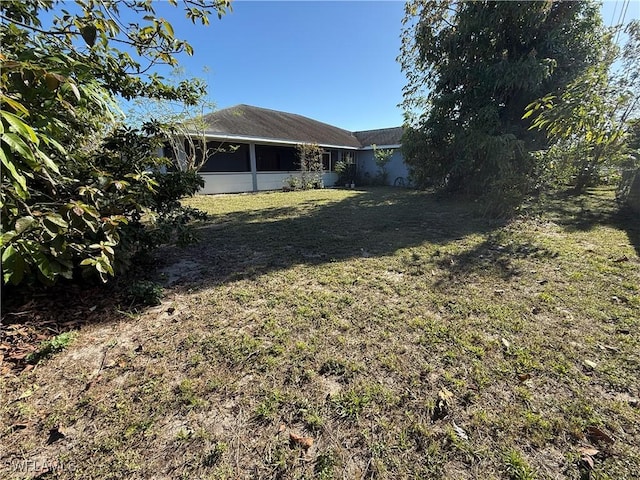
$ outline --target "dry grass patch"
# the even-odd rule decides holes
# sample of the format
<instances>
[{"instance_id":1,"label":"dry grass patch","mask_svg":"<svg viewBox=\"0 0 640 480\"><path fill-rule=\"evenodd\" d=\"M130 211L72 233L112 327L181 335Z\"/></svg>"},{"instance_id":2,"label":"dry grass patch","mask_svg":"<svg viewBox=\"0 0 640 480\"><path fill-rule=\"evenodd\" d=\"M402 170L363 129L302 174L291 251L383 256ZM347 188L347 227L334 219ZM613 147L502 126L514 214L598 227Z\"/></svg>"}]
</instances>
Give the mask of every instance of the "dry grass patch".
<instances>
[{"instance_id":1,"label":"dry grass patch","mask_svg":"<svg viewBox=\"0 0 640 480\"><path fill-rule=\"evenodd\" d=\"M436 199L428 194L404 190L374 189L367 191L334 190L199 197L189 202L212 213L212 221L200 227L202 243L186 249L159 252L159 267L167 284L162 305L119 322L83 328L66 349L19 377L3 379L1 411L5 427L0 444L4 476L14 478L186 478L363 478L559 478L632 479L640 470L639 349L640 273L638 223L615 212L611 191L596 191L581 199L554 198L505 225L479 218L467 203ZM167 270L179 262L189 268Z\"/></svg>"}]
</instances>

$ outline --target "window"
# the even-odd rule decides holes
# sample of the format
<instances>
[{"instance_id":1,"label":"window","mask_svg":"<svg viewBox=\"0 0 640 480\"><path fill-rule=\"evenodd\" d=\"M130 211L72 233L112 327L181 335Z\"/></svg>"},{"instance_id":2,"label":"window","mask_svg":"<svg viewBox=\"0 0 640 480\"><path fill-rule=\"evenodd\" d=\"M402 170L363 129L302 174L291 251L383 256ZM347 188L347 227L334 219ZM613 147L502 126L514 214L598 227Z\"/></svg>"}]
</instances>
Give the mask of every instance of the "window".
<instances>
[{"instance_id":1,"label":"window","mask_svg":"<svg viewBox=\"0 0 640 480\"><path fill-rule=\"evenodd\" d=\"M216 142L208 142L207 147L209 158L199 171L204 172L250 172L250 166L249 145L245 144L232 144ZM199 156L202 153L198 152Z\"/></svg>"},{"instance_id":2,"label":"window","mask_svg":"<svg viewBox=\"0 0 640 480\"><path fill-rule=\"evenodd\" d=\"M323 171L330 171L332 170L331 159L331 152L329 151L323 151L322 156Z\"/></svg>"},{"instance_id":3,"label":"window","mask_svg":"<svg viewBox=\"0 0 640 480\"><path fill-rule=\"evenodd\" d=\"M299 170L299 161L297 157L297 153L295 148L291 147L260 145L256 145L256 165L257 171L294 171Z\"/></svg>"},{"instance_id":4,"label":"window","mask_svg":"<svg viewBox=\"0 0 640 480\"><path fill-rule=\"evenodd\" d=\"M353 152L342 152L342 160L347 164L354 164L355 162L355 160Z\"/></svg>"}]
</instances>

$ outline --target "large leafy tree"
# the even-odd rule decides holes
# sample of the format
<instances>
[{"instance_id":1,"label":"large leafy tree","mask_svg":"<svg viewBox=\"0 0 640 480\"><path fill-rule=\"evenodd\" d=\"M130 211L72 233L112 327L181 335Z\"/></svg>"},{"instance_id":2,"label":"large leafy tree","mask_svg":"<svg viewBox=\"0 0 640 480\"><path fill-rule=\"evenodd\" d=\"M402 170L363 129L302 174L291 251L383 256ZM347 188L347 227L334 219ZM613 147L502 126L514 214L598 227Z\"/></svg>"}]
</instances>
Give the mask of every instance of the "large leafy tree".
<instances>
[{"instance_id":1,"label":"large leafy tree","mask_svg":"<svg viewBox=\"0 0 640 480\"><path fill-rule=\"evenodd\" d=\"M440 187L473 194L496 192L500 196L518 195L528 186L524 181L532 170L531 158L525 153L532 148L538 148L544 141L544 136L528 130L530 122L522 119L526 105L549 92L559 92L597 59L603 31L597 4L590 2L556 1L535 2L455 1L410 0L406 5L400 62L408 80L404 92L404 105L408 126L403 143L405 157L418 184L434 183Z\"/></svg>"},{"instance_id":2,"label":"large leafy tree","mask_svg":"<svg viewBox=\"0 0 640 480\"><path fill-rule=\"evenodd\" d=\"M114 273L117 261L149 240L141 237L140 232L155 216L169 214L163 203L175 206L176 191L167 198L152 170L159 163L154 154L161 140L157 126L147 125L141 130L119 128L120 117L115 98L143 97L167 99L193 103L204 93L201 83L186 81L173 85L151 72L156 64L176 65L179 53L192 54L191 46L175 36L172 25L157 15L152 0L78 0L66 3L58 0L6 0L0 3L0 33L2 69L0 75L2 188L0 195L2 230L1 238L3 281L15 284L34 279L50 284L60 277L70 278L80 270L93 270L103 276ZM185 15L195 23L207 24L211 14L223 15L229 7L229 0L183 0ZM199 182L193 177L183 192L192 192Z\"/></svg>"},{"instance_id":3,"label":"large leafy tree","mask_svg":"<svg viewBox=\"0 0 640 480\"><path fill-rule=\"evenodd\" d=\"M627 39L622 49L610 41L602 51L600 61L590 66L567 86L559 95L548 95L532 103L524 116L533 118L532 128L544 131L552 142L550 155L560 160L560 168L574 185L576 192L581 192L587 187L597 182L601 173L624 159L627 147L633 151L633 123L628 120L637 116L640 109L640 22L632 21L624 29ZM630 145L625 145L628 136ZM611 37L617 32L613 29Z\"/></svg>"}]
</instances>

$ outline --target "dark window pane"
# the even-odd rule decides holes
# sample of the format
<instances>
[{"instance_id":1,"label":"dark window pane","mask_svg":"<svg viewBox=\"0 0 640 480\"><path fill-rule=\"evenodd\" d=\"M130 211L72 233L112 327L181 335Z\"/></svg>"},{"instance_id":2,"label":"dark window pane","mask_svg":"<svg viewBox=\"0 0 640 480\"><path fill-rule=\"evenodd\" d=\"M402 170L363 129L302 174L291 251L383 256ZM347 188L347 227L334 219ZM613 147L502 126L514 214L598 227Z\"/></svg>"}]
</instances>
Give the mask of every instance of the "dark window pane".
<instances>
[{"instance_id":1,"label":"dark window pane","mask_svg":"<svg viewBox=\"0 0 640 480\"><path fill-rule=\"evenodd\" d=\"M298 162L296 149L292 147L273 146L261 145L256 145L256 165L257 171L295 171L299 169L299 162Z\"/></svg>"},{"instance_id":2,"label":"dark window pane","mask_svg":"<svg viewBox=\"0 0 640 480\"><path fill-rule=\"evenodd\" d=\"M249 144L230 144L226 143L222 144L218 142L207 142L208 156L208 160L199 171L204 172L250 172L250 167Z\"/></svg>"}]
</instances>

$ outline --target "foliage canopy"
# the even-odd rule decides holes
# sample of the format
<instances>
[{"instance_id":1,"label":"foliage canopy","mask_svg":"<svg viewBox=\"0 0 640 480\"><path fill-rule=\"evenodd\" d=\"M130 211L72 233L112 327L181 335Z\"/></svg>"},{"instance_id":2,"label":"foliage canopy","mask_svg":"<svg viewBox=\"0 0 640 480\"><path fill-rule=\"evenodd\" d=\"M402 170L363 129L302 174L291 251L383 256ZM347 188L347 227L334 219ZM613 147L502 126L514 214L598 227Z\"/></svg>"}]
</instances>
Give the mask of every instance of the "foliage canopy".
<instances>
[{"instance_id":1,"label":"foliage canopy","mask_svg":"<svg viewBox=\"0 0 640 480\"><path fill-rule=\"evenodd\" d=\"M576 191L581 192L588 186L595 184L604 170L613 166L633 148L633 117L637 116L640 105L640 22L632 21L624 29L628 39L621 49L611 41L606 42L601 52L601 59L568 84L560 95L545 95L528 106L524 118L532 117L532 128L544 131L552 142L551 155L557 156L562 162L560 169L568 172ZM570 154L556 155L557 151L571 152ZM613 68L616 61L620 62L619 68ZM616 32L615 28L608 36L612 37Z\"/></svg>"},{"instance_id":2,"label":"foliage canopy","mask_svg":"<svg viewBox=\"0 0 640 480\"><path fill-rule=\"evenodd\" d=\"M599 46L603 40L603 28L597 5L592 2L503 2L483 1L473 2L412 0L406 3L400 62L407 77L403 104L408 125L403 142L403 153L416 183L423 186L433 184L439 187L477 195L496 192L503 197L517 197L530 186L524 181L534 168L527 150L544 146L545 138L539 132L529 131L530 120L522 118L526 106L547 93L560 91L598 59Z\"/></svg>"},{"instance_id":3,"label":"foliage canopy","mask_svg":"<svg viewBox=\"0 0 640 480\"><path fill-rule=\"evenodd\" d=\"M164 140L157 125L149 124L137 129L123 128L116 98L146 97L178 100L191 104L196 103L205 90L201 83L185 81L173 86L149 70L156 64L176 65L178 53L193 53L190 44L175 37L171 23L157 16L151 0L78 0L72 3L49 0L10 0L0 3L0 31L2 71L0 75L2 190L0 194L3 283L19 284L36 280L47 283L79 274L95 272L104 279L126 264L131 254L167 238L165 226L181 226L193 212L178 209L177 198L196 191L202 181L194 174L177 173L171 183L157 173L163 162L154 155ZM184 0L185 15L195 23L207 24L212 13L222 16L230 6L227 0Z\"/></svg>"}]
</instances>

